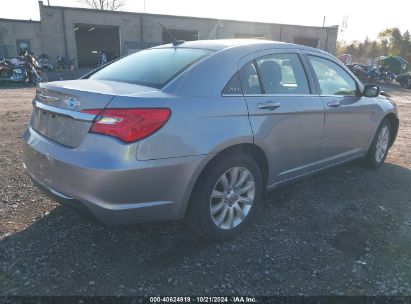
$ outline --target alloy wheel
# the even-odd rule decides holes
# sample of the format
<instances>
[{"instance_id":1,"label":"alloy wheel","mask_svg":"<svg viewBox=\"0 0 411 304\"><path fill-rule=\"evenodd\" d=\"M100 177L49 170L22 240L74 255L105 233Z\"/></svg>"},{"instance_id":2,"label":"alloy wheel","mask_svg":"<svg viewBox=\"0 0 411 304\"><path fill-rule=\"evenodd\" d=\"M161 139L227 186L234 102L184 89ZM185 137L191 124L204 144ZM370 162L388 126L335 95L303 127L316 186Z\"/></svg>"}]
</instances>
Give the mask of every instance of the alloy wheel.
<instances>
[{"instance_id":1,"label":"alloy wheel","mask_svg":"<svg viewBox=\"0 0 411 304\"><path fill-rule=\"evenodd\" d=\"M255 181L253 175L247 168L239 167L234 167L225 172L217 181L211 194L210 201L210 211L211 217L214 223L218 228L227 230L235 227L242 223L249 213L254 202L255 192Z\"/></svg>"},{"instance_id":2,"label":"alloy wheel","mask_svg":"<svg viewBox=\"0 0 411 304\"><path fill-rule=\"evenodd\" d=\"M383 159L385 155L388 148L389 132L389 130L387 126L383 126L381 129L376 142L375 157L375 158L377 162L381 162Z\"/></svg>"}]
</instances>

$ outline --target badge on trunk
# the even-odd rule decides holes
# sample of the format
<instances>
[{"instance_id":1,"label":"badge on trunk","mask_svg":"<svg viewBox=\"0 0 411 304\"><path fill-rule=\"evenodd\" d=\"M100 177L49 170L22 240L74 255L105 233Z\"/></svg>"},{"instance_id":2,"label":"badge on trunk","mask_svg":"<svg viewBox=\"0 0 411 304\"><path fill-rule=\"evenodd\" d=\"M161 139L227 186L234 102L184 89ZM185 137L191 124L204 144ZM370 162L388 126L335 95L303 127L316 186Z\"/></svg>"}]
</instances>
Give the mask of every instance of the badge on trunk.
<instances>
[{"instance_id":1,"label":"badge on trunk","mask_svg":"<svg viewBox=\"0 0 411 304\"><path fill-rule=\"evenodd\" d=\"M80 102L73 97L71 97L65 100L64 101L64 102L70 110L71 109L78 109L80 106Z\"/></svg>"}]
</instances>

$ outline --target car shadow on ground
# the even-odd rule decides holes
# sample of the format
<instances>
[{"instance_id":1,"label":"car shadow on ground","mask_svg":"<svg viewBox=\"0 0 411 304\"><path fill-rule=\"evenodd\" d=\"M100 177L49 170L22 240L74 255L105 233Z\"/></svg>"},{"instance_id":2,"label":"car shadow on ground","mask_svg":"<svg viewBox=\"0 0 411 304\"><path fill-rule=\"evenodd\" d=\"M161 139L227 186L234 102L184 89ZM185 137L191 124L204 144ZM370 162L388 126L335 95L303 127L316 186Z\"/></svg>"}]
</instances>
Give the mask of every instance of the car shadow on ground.
<instances>
[{"instance_id":1,"label":"car shadow on ground","mask_svg":"<svg viewBox=\"0 0 411 304\"><path fill-rule=\"evenodd\" d=\"M411 293L410 279L411 267L411 227L404 224L407 219L411 220L410 200L411 196L411 170L394 164L386 164L378 171L364 169L359 163L355 162L308 178L267 195L254 225L238 238L230 242L209 242L191 232L183 222L143 224L123 227L108 227L91 222L63 207L58 206L22 231L6 237L0 241L0 294L58 295L89 294L109 295L118 294L192 294L209 290L230 292L227 286L238 284L241 288L233 291L254 294L290 294L298 292L317 294L343 293L348 294L388 292ZM219 285L229 279L230 284Z\"/></svg>"}]
</instances>

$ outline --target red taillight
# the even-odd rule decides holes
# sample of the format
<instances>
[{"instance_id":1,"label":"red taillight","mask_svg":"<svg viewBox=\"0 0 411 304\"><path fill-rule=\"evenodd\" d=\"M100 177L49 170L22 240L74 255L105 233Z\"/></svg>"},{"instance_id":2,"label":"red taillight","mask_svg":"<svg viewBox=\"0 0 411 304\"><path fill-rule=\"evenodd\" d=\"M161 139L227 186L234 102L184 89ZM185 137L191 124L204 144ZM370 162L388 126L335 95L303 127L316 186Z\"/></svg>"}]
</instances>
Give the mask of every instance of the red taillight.
<instances>
[{"instance_id":1,"label":"red taillight","mask_svg":"<svg viewBox=\"0 0 411 304\"><path fill-rule=\"evenodd\" d=\"M82 110L86 113L98 115L94 121L89 131L89 132L112 136L128 143L142 139L152 134L161 128L166 123L170 116L171 112L169 109L159 108L141 108L137 109L106 109L100 110L98 109Z\"/></svg>"}]
</instances>

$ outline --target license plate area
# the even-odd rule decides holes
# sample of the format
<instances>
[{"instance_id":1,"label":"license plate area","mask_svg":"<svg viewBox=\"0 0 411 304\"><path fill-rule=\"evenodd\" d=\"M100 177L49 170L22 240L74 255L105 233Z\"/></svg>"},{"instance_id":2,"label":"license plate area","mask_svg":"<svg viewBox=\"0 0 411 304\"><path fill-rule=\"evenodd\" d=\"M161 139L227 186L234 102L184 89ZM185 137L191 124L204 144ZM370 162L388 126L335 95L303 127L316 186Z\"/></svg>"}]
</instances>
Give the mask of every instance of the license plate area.
<instances>
[{"instance_id":1,"label":"license plate area","mask_svg":"<svg viewBox=\"0 0 411 304\"><path fill-rule=\"evenodd\" d=\"M31 122L32 128L40 134L60 144L70 147L77 147L81 142L91 126L92 123L76 120L71 117L51 112L40 108L34 107Z\"/></svg>"}]
</instances>

